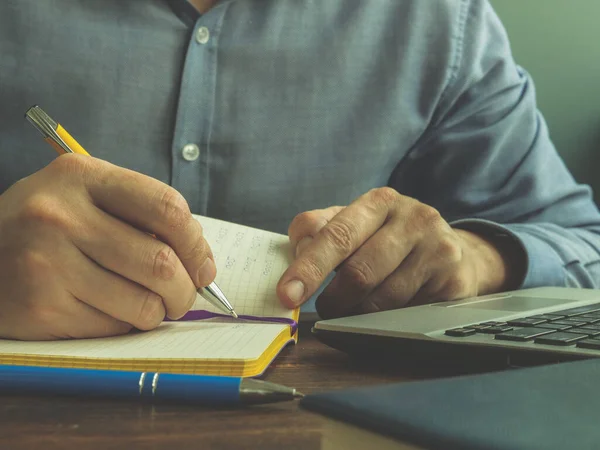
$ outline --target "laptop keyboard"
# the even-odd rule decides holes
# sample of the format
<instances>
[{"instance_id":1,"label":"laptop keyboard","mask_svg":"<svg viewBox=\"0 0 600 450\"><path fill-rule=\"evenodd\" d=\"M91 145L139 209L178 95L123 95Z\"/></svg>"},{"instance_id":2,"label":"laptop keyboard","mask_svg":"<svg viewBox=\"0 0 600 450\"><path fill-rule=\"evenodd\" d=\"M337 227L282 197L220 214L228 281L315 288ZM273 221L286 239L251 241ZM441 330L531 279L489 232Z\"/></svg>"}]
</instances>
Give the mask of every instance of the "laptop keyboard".
<instances>
[{"instance_id":1,"label":"laptop keyboard","mask_svg":"<svg viewBox=\"0 0 600 450\"><path fill-rule=\"evenodd\" d=\"M478 333L495 335L495 340L501 340L521 342L532 342L540 344L559 346L574 346L582 348L600 350L600 303L573 308L549 313L524 317L503 322L490 321L464 327L446 330L445 334L454 337L464 337L473 335Z\"/></svg>"}]
</instances>

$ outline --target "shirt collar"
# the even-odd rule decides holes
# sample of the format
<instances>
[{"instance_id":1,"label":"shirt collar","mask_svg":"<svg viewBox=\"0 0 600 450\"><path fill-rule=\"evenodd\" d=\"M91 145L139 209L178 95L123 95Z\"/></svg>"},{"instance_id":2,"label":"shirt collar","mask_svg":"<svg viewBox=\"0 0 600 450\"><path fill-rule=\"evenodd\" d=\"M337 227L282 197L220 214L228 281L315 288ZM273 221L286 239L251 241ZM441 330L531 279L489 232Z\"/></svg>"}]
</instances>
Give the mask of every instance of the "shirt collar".
<instances>
[{"instance_id":1,"label":"shirt collar","mask_svg":"<svg viewBox=\"0 0 600 450\"><path fill-rule=\"evenodd\" d=\"M200 16L200 13L186 0L166 0L169 5L178 18L188 26L192 28Z\"/></svg>"}]
</instances>

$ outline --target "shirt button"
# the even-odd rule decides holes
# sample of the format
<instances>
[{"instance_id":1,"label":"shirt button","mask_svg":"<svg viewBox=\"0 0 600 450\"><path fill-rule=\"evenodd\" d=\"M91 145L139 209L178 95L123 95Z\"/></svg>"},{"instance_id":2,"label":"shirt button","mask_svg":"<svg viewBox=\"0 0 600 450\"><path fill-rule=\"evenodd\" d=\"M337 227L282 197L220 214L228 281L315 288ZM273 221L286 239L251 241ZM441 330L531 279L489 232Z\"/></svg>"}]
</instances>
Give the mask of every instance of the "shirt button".
<instances>
[{"instance_id":1,"label":"shirt button","mask_svg":"<svg viewBox=\"0 0 600 450\"><path fill-rule=\"evenodd\" d=\"M195 144L186 144L182 149L182 154L183 158L187 161L194 161L199 158L200 151L199 147Z\"/></svg>"},{"instance_id":2,"label":"shirt button","mask_svg":"<svg viewBox=\"0 0 600 450\"><path fill-rule=\"evenodd\" d=\"M210 35L208 28L204 27L199 27L196 33L196 41L200 44L205 44L209 41Z\"/></svg>"}]
</instances>

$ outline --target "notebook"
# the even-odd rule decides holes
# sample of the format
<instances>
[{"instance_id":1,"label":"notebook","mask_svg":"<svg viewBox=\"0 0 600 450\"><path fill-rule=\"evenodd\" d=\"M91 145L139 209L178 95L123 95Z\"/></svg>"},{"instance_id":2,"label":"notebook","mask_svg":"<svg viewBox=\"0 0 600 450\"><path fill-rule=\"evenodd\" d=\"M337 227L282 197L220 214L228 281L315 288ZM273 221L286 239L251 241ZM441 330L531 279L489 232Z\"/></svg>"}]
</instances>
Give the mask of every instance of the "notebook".
<instances>
[{"instance_id":1,"label":"notebook","mask_svg":"<svg viewBox=\"0 0 600 450\"><path fill-rule=\"evenodd\" d=\"M194 216L202 224L205 236L213 251L217 268L216 282L229 299L238 314L248 318L241 320L221 316L216 308L198 295L193 310L184 317L192 320L164 322L156 329L148 332L133 332L124 336L105 338L41 342L0 340L0 364L166 372L248 377L261 375L286 344L297 342L297 324L300 309L290 310L280 304L275 289L279 279L291 261L291 251L287 236L206 217Z\"/></svg>"},{"instance_id":2,"label":"notebook","mask_svg":"<svg viewBox=\"0 0 600 450\"><path fill-rule=\"evenodd\" d=\"M301 406L329 417L323 429L323 450L341 449L350 450L355 448L472 450L495 449L533 450L592 449L600 448L600 428L598 424L598 412L600 408L600 359L589 360L434 380L398 383L341 390L310 395L300 401Z\"/></svg>"}]
</instances>

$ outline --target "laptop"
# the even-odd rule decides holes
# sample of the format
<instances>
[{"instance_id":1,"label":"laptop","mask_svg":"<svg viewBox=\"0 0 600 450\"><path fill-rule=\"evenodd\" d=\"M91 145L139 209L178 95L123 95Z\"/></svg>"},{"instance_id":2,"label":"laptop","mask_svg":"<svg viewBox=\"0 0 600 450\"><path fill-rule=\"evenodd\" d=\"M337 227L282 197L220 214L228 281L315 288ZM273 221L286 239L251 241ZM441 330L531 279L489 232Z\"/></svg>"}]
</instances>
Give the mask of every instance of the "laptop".
<instances>
[{"instance_id":1,"label":"laptop","mask_svg":"<svg viewBox=\"0 0 600 450\"><path fill-rule=\"evenodd\" d=\"M541 287L447 302L412 307L343 318L317 321L312 328L313 334L321 341L335 348L349 353L397 359L404 356L415 355L431 359L460 357L469 359L490 358L500 361L509 366L525 366L589 358L600 356L600 290L552 287Z\"/></svg>"}]
</instances>

